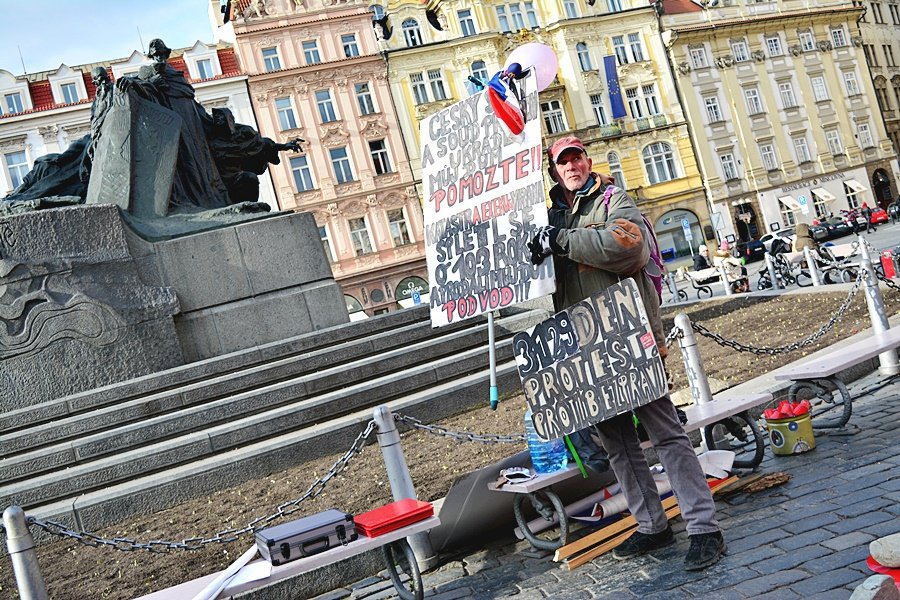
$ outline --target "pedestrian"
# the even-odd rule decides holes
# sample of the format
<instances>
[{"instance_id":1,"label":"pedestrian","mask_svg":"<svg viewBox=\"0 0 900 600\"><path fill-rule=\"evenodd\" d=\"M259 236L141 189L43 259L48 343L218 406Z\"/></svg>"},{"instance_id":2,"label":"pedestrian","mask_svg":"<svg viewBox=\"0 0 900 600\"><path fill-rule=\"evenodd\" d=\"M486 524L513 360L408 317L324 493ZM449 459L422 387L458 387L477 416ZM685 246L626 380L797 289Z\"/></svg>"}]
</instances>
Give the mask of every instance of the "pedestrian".
<instances>
[{"instance_id":1,"label":"pedestrian","mask_svg":"<svg viewBox=\"0 0 900 600\"><path fill-rule=\"evenodd\" d=\"M634 200L621 189L614 189L607 204L602 198L607 187L592 170L592 161L580 139L570 136L556 141L549 149L550 173L556 183L550 191L549 225L540 229L529 244L535 265L553 254L557 289L552 298L558 312L615 284L623 278L632 277L639 290L660 354L664 358L667 353L657 293L653 283L643 270L650 259L648 232ZM687 525L690 545L685 561L685 570L700 570L716 563L725 552L726 545L715 516L715 505L699 462L670 398L668 394L633 411L646 430L667 473ZM654 480L640 445L631 414L626 413L599 423L596 428L629 507L638 524L636 532L613 551L613 557L622 560L650 552L674 543L674 535L661 504Z\"/></svg>"},{"instance_id":2,"label":"pedestrian","mask_svg":"<svg viewBox=\"0 0 900 600\"><path fill-rule=\"evenodd\" d=\"M701 244L698 248L698 253L693 256L693 271L699 271L711 268L712 266L709 259L708 247Z\"/></svg>"},{"instance_id":3,"label":"pedestrian","mask_svg":"<svg viewBox=\"0 0 900 600\"><path fill-rule=\"evenodd\" d=\"M861 215L865 218L866 226L866 233L872 232L876 232L877 230L873 223L871 222L872 214L872 210L865 201L861 208Z\"/></svg>"},{"instance_id":4,"label":"pedestrian","mask_svg":"<svg viewBox=\"0 0 900 600\"><path fill-rule=\"evenodd\" d=\"M809 229L809 224L801 222L796 227L796 235L793 241L792 248L794 252L803 252L803 249L807 247L814 252L818 251L819 246L813 237Z\"/></svg>"}]
</instances>

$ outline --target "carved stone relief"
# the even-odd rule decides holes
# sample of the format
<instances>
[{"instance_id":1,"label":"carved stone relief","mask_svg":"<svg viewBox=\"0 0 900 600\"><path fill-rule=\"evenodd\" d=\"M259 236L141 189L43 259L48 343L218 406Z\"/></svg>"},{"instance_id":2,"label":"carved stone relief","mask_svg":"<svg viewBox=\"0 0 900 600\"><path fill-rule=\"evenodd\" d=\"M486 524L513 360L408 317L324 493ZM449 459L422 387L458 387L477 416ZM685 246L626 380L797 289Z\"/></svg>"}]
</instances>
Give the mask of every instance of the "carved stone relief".
<instances>
[{"instance_id":1,"label":"carved stone relief","mask_svg":"<svg viewBox=\"0 0 900 600\"><path fill-rule=\"evenodd\" d=\"M751 56L755 61L760 62L764 61L766 57L765 53L761 50L756 50L751 53Z\"/></svg>"},{"instance_id":2,"label":"carved stone relief","mask_svg":"<svg viewBox=\"0 0 900 600\"><path fill-rule=\"evenodd\" d=\"M735 61L733 55L725 55L715 59L715 63L717 67L722 68L727 68L732 67Z\"/></svg>"},{"instance_id":3,"label":"carved stone relief","mask_svg":"<svg viewBox=\"0 0 900 600\"><path fill-rule=\"evenodd\" d=\"M677 65L677 69L679 73L683 75L688 73L691 71L691 67L689 63L687 61L683 61Z\"/></svg>"},{"instance_id":4,"label":"carved stone relief","mask_svg":"<svg viewBox=\"0 0 900 600\"><path fill-rule=\"evenodd\" d=\"M57 136L59 132L59 127L56 125L49 125L47 126L42 126L38 128L38 132L42 138L45 142L56 141Z\"/></svg>"},{"instance_id":5,"label":"carved stone relief","mask_svg":"<svg viewBox=\"0 0 900 600\"><path fill-rule=\"evenodd\" d=\"M341 122L336 122L337 124L332 123L327 125L323 125L320 129L320 137L324 146L329 147L336 147L344 145L348 142L349 136Z\"/></svg>"},{"instance_id":6,"label":"carved stone relief","mask_svg":"<svg viewBox=\"0 0 900 600\"><path fill-rule=\"evenodd\" d=\"M27 135L22 134L20 135L12 136L4 138L0 138L0 151L7 150L20 150L25 148Z\"/></svg>"},{"instance_id":7,"label":"carved stone relief","mask_svg":"<svg viewBox=\"0 0 900 600\"><path fill-rule=\"evenodd\" d=\"M832 42L828 40L823 40L825 41L820 41L816 43L816 47L822 52L828 52L832 50L833 46Z\"/></svg>"},{"instance_id":8,"label":"carved stone relief","mask_svg":"<svg viewBox=\"0 0 900 600\"><path fill-rule=\"evenodd\" d=\"M335 187L335 191L338 196L344 196L352 194L358 192L362 189L362 183L359 181L354 181L343 184L340 184Z\"/></svg>"}]
</instances>

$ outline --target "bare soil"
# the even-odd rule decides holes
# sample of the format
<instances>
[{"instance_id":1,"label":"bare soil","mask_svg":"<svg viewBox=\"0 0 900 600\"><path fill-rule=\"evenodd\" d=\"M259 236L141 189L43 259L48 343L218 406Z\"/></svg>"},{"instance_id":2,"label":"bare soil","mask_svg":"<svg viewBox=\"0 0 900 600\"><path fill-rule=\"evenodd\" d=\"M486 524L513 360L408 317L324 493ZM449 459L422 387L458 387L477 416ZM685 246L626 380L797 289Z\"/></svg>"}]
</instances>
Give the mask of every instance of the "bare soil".
<instances>
[{"instance_id":1,"label":"bare soil","mask_svg":"<svg viewBox=\"0 0 900 600\"><path fill-rule=\"evenodd\" d=\"M232 544L216 545L197 551L160 554L118 552L107 548L89 548L68 540L40 546L37 553L51 598L55 600L111 599L127 600L224 568L253 542L248 538ZM298 497L341 456L335 455L307 462L289 470L276 473L152 514L137 516L95 533L108 537L126 537L142 541L157 539L175 540L210 535L228 527L242 527L257 516L270 514L277 505ZM806 337L824 325L846 297L846 293L817 293L764 298L741 297L697 304L678 309L715 332L753 346L781 346ZM501 444L459 443L422 432L405 432L403 446L420 499L434 500L444 496L455 478L523 450L519 445ZM757 356L723 347L706 338L699 339L700 351L710 379L720 380L729 388L870 327L863 292L858 293L850 310L829 333L813 345L786 355ZM358 454L343 473L332 480L322 494L304 503L301 515L335 507L354 514L391 502L391 494L379 449L371 444ZM520 395L503 400L495 412L486 407L464 413L439 423L449 429L504 434L521 432L524 401ZM7 556L0 559L0 598L18 598ZM678 350L673 349L668 365L677 390L687 386ZM889 290L885 295L889 315L900 311L899 295ZM670 331L676 309L664 309L665 331Z\"/></svg>"}]
</instances>

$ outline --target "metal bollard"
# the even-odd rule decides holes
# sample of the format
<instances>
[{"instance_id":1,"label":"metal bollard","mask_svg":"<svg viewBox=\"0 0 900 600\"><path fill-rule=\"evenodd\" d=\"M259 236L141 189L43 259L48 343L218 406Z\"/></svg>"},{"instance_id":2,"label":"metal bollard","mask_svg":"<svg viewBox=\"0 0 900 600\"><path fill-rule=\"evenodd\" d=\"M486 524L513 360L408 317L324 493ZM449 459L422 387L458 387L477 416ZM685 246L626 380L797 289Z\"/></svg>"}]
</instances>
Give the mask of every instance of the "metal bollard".
<instances>
[{"instance_id":1,"label":"metal bollard","mask_svg":"<svg viewBox=\"0 0 900 600\"><path fill-rule=\"evenodd\" d=\"M772 257L769 253L765 253L765 260L767 269L772 285L772 289L781 289L781 286L776 276L776 271Z\"/></svg>"},{"instance_id":2,"label":"metal bollard","mask_svg":"<svg viewBox=\"0 0 900 600\"><path fill-rule=\"evenodd\" d=\"M866 300L873 331L877 334L889 330L890 326L885 310L884 302L871 260L867 245L860 234L859 243L862 258L860 267L865 270L866 284ZM886 376L900 374L900 360L898 360L898 353L895 348L879 354L879 372Z\"/></svg>"},{"instance_id":3,"label":"metal bollard","mask_svg":"<svg viewBox=\"0 0 900 600\"><path fill-rule=\"evenodd\" d=\"M674 273L668 273L667 278L668 285L669 289L673 296L673 300L676 302L680 301L679 294L679 288Z\"/></svg>"},{"instance_id":4,"label":"metal bollard","mask_svg":"<svg viewBox=\"0 0 900 600\"><path fill-rule=\"evenodd\" d=\"M417 496L402 449L400 437L390 409L384 405L374 408L373 417L377 426L377 439L382 452L393 496L395 501L407 498L415 499ZM432 549L428 532L420 532L407 538L413 551L420 570L425 571L432 569L438 564L438 558Z\"/></svg>"},{"instance_id":5,"label":"metal bollard","mask_svg":"<svg viewBox=\"0 0 900 600\"><path fill-rule=\"evenodd\" d=\"M681 331L682 335L678 340L685 366L685 370L689 383L693 399L698 405L712 401L712 395L707 376L701 360L696 338L693 333L689 317L683 313L678 313L673 322Z\"/></svg>"},{"instance_id":6,"label":"metal bollard","mask_svg":"<svg viewBox=\"0 0 900 600\"><path fill-rule=\"evenodd\" d=\"M726 296L730 296L734 295L734 293L729 282L728 277L727 270L724 264L720 264L717 268L722 282L725 289Z\"/></svg>"},{"instance_id":7,"label":"metal bollard","mask_svg":"<svg viewBox=\"0 0 900 600\"><path fill-rule=\"evenodd\" d=\"M816 264L809 247L804 247L803 250L804 255L810 274L814 288L822 285L818 270Z\"/></svg>"},{"instance_id":8,"label":"metal bollard","mask_svg":"<svg viewBox=\"0 0 900 600\"><path fill-rule=\"evenodd\" d=\"M7 534L7 546L21 600L48 600L48 596L43 578L41 574L34 548L34 542L25 518L25 512L18 506L10 506L3 512L3 521Z\"/></svg>"}]
</instances>

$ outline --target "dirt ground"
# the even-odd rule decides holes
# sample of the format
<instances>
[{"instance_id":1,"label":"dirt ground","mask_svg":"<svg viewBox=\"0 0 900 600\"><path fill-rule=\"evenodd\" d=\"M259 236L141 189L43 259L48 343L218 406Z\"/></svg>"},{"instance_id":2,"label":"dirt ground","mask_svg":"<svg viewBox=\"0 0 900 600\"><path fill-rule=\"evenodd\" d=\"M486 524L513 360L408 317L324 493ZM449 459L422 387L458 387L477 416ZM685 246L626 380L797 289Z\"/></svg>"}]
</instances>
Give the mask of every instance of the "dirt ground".
<instances>
[{"instance_id":1,"label":"dirt ground","mask_svg":"<svg viewBox=\"0 0 900 600\"><path fill-rule=\"evenodd\" d=\"M38 556L51 598L55 600L130 599L224 568L253 543L250 536L235 543L212 546L199 551L167 554L129 553L90 548L65 540L39 547ZM277 505L300 496L310 484L326 472L340 455L315 460L157 513L139 516L97 532L104 537L126 537L142 541L161 539L172 540L209 535L228 527L242 527L255 517L270 514ZM806 337L826 322L847 296L843 292L763 298L740 298L697 304L678 309L714 331L752 346L779 346ZM420 499L433 500L444 496L455 478L524 449L523 445L460 443L413 430L404 434L403 446ZM863 293L859 292L846 316L814 345L787 355L759 357L721 347L705 337L700 339L700 351L710 379L721 380L728 388L870 327ZM321 495L304 503L299 516L334 507L356 514L392 501L379 449L371 444L355 457L346 470L330 482ZM440 422L445 428L483 433L520 433L525 401L519 396L503 400L496 412L483 407ZM18 598L7 557L0 558L0 598ZM686 387L679 351L673 348L668 364L677 390ZM900 311L900 295L890 290L884 295L890 315ZM665 329L671 330L675 309L664 310Z\"/></svg>"}]
</instances>

